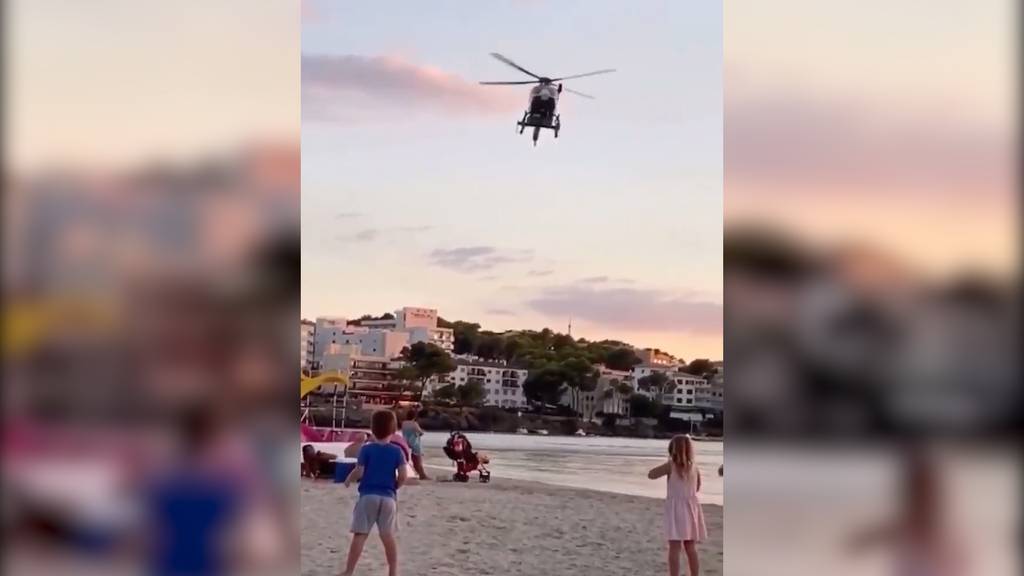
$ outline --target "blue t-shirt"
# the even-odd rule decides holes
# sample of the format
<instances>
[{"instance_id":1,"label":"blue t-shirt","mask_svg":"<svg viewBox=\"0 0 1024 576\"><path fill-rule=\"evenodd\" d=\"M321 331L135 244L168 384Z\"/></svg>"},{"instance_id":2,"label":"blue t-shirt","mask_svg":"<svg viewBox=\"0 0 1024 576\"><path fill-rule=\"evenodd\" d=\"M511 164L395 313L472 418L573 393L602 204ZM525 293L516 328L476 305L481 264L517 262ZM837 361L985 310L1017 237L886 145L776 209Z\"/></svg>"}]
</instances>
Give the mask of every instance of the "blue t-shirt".
<instances>
[{"instance_id":1,"label":"blue t-shirt","mask_svg":"<svg viewBox=\"0 0 1024 576\"><path fill-rule=\"evenodd\" d=\"M362 477L359 483L359 495L376 495L394 498L396 494L397 473L400 467L406 464L404 453L399 446L372 441L362 446L358 455L358 464L364 468Z\"/></svg>"},{"instance_id":2,"label":"blue t-shirt","mask_svg":"<svg viewBox=\"0 0 1024 576\"><path fill-rule=\"evenodd\" d=\"M237 487L227 482L191 476L186 472L158 483L149 494L151 519L158 533L157 545L151 558L150 573L155 576L204 575L218 575L226 572L222 552L218 545L223 534L238 511L240 502L237 493Z\"/></svg>"}]
</instances>

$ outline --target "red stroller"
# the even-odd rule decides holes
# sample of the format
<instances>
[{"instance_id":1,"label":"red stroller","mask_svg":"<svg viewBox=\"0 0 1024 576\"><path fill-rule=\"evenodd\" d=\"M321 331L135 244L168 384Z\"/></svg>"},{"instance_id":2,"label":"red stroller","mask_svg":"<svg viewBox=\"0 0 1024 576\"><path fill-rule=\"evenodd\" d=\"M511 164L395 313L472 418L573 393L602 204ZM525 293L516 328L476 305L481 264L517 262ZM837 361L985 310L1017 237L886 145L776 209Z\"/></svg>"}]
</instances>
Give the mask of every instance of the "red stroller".
<instances>
[{"instance_id":1,"label":"red stroller","mask_svg":"<svg viewBox=\"0 0 1024 576\"><path fill-rule=\"evenodd\" d=\"M485 483L490 481L490 472L485 466L490 460L485 456L481 456L472 450L471 444L465 435L457 431L453 431L448 439L444 448L445 454L455 462L456 470L452 480L459 482L468 482L470 473L474 471L478 472L480 482Z\"/></svg>"}]
</instances>

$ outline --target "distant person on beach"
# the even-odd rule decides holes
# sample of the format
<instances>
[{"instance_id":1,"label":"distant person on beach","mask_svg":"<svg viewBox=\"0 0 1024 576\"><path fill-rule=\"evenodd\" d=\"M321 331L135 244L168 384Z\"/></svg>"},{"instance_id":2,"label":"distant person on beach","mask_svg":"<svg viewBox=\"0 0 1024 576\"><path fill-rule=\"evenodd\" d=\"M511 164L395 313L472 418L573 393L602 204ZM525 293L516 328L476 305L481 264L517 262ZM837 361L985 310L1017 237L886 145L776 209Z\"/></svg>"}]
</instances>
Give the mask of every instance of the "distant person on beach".
<instances>
[{"instance_id":1,"label":"distant person on beach","mask_svg":"<svg viewBox=\"0 0 1024 576\"><path fill-rule=\"evenodd\" d=\"M695 544L708 538L702 509L697 494L701 486L701 477L694 460L693 440L688 435L677 435L670 440L668 451L670 457L668 461L650 470L647 476L652 480L667 476L667 494L664 513L664 524L668 546L668 563L670 576L680 576L680 548L684 549L687 557L689 576L697 576L699 572L699 560Z\"/></svg>"},{"instance_id":2,"label":"distant person on beach","mask_svg":"<svg viewBox=\"0 0 1024 576\"><path fill-rule=\"evenodd\" d=\"M398 529L397 506L397 490L407 481L407 471L405 455L401 448L390 441L397 428L397 419L391 410L382 410L374 413L371 419L371 430L374 438L360 449L356 466L345 480L346 488L353 482L358 482L359 497L354 508L351 529L353 535L343 576L352 576L371 530L376 525L384 548L390 576L396 576L398 567L398 553L395 535Z\"/></svg>"},{"instance_id":3,"label":"distant person on beach","mask_svg":"<svg viewBox=\"0 0 1024 576\"><path fill-rule=\"evenodd\" d=\"M317 450L312 444L307 444L302 447L302 456L303 460L302 475L315 479L327 476L333 476L337 455L330 453Z\"/></svg>"},{"instance_id":4,"label":"distant person on beach","mask_svg":"<svg viewBox=\"0 0 1024 576\"><path fill-rule=\"evenodd\" d=\"M361 433L362 437L353 441L352 443L345 447L343 453L345 458L357 458L359 452L364 444L370 441L372 435L364 433Z\"/></svg>"},{"instance_id":5,"label":"distant person on beach","mask_svg":"<svg viewBox=\"0 0 1024 576\"><path fill-rule=\"evenodd\" d=\"M417 422L417 411L414 409L410 409L402 426L401 430L404 438L409 447L413 466L420 480L430 480L424 468L422 454L421 438L424 432Z\"/></svg>"}]
</instances>

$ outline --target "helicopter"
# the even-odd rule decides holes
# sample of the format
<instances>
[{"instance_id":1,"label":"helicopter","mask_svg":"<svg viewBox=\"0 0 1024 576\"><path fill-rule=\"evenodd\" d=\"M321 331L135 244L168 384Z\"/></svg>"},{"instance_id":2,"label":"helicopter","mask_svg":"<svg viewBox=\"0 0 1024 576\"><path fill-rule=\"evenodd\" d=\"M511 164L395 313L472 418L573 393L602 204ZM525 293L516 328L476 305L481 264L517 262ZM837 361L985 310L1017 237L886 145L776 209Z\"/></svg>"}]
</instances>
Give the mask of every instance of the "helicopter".
<instances>
[{"instance_id":1,"label":"helicopter","mask_svg":"<svg viewBox=\"0 0 1024 576\"><path fill-rule=\"evenodd\" d=\"M554 78L538 75L524 68L499 53L490 53L492 57L534 78L533 80L480 82L481 85L522 85L537 84L531 90L529 96L529 106L520 120L515 123L521 135L527 127L533 127L533 143L536 147L541 129L551 129L557 139L561 126L560 116L557 112L557 102L563 90L570 93L589 99L595 97L564 87L561 81L615 72L615 69L604 69L586 73Z\"/></svg>"}]
</instances>

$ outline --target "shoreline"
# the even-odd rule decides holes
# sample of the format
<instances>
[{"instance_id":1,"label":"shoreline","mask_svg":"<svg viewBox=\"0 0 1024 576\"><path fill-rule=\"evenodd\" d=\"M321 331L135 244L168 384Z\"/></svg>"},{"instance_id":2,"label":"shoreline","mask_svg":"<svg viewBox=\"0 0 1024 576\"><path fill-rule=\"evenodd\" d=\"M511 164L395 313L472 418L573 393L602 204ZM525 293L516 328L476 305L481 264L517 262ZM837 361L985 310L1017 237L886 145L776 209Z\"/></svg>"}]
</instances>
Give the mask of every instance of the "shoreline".
<instances>
[{"instance_id":1,"label":"shoreline","mask_svg":"<svg viewBox=\"0 0 1024 576\"><path fill-rule=\"evenodd\" d=\"M495 478L489 483L434 480L404 487L399 497L401 573L451 576L466 574L576 575L584 571L604 574L665 573L666 544L662 532L662 499L513 479ZM335 575L343 564L349 540L348 525L357 492L329 482L303 479L301 486L302 542L302 574L306 576ZM722 574L722 542L723 506L715 504L701 504L708 527L708 540L699 544L703 575L714 576ZM375 537L368 542L358 572L368 574L383 572L385 565L380 541Z\"/></svg>"}]
</instances>

